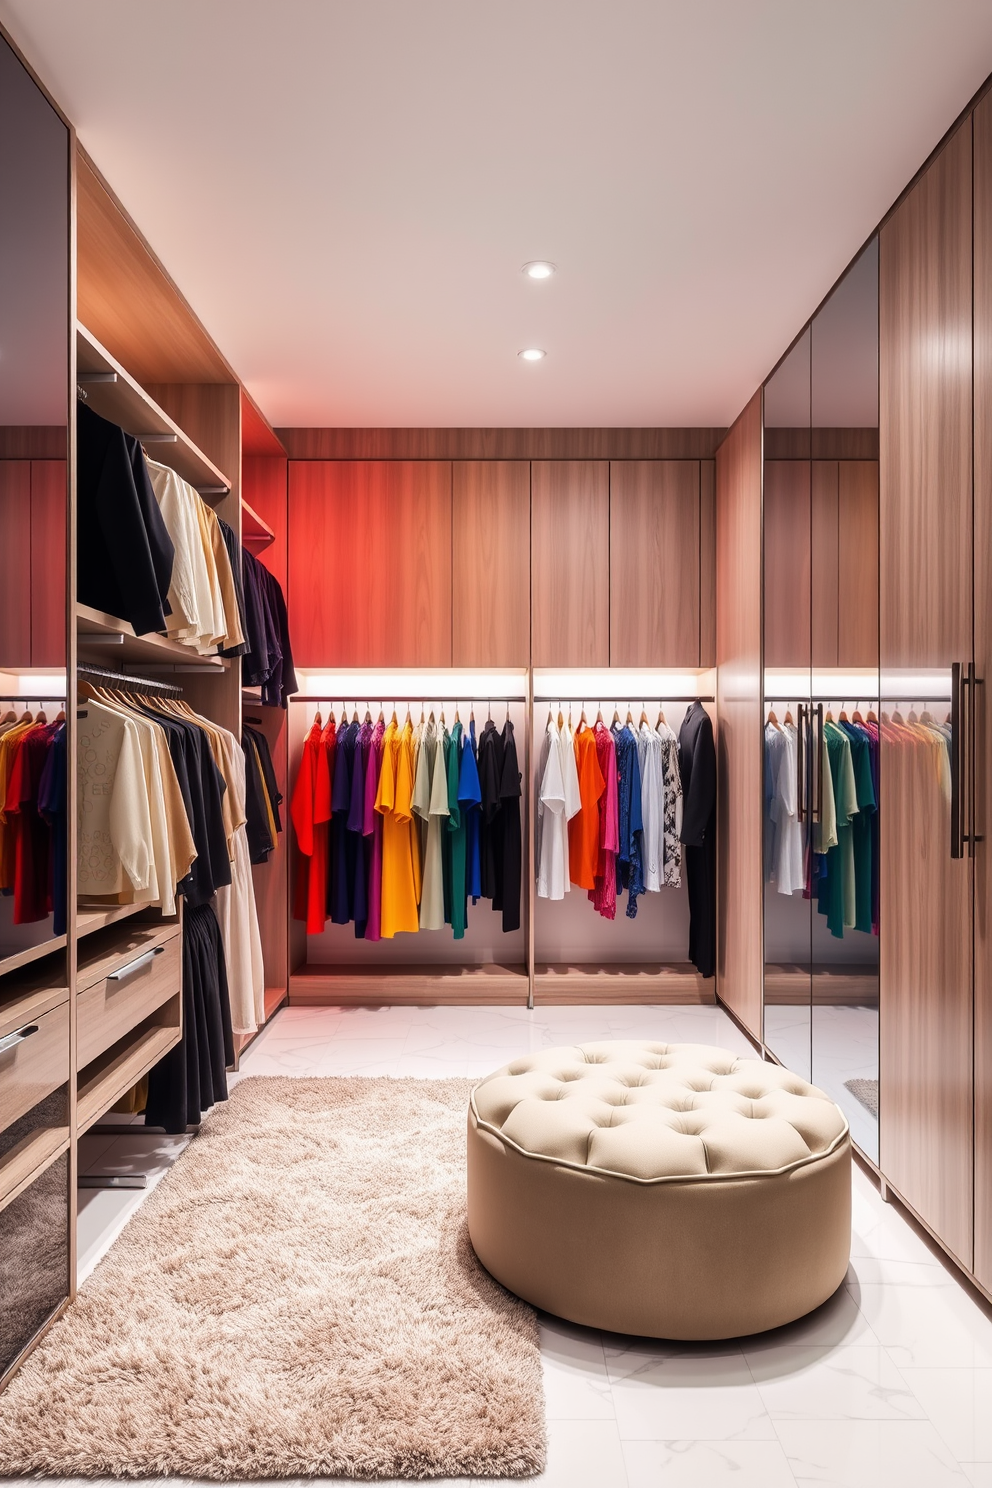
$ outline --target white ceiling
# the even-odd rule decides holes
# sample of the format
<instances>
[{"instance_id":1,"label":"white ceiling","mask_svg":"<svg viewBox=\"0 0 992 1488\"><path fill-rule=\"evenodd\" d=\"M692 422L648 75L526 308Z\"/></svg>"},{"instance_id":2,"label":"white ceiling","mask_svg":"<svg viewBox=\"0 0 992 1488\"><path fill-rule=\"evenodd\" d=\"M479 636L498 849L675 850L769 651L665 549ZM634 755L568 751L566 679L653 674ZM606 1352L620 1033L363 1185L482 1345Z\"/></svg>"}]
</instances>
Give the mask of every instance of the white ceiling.
<instances>
[{"instance_id":1,"label":"white ceiling","mask_svg":"<svg viewBox=\"0 0 992 1488\"><path fill-rule=\"evenodd\" d=\"M0 17L77 126L80 138L275 425L440 426L720 425L728 424L992 66L992 4L987 0L508 0L167 0L0 0ZM545 285L525 281L519 266L539 256L554 259L560 272ZM545 362L526 366L515 354L529 344L548 349Z\"/></svg>"}]
</instances>

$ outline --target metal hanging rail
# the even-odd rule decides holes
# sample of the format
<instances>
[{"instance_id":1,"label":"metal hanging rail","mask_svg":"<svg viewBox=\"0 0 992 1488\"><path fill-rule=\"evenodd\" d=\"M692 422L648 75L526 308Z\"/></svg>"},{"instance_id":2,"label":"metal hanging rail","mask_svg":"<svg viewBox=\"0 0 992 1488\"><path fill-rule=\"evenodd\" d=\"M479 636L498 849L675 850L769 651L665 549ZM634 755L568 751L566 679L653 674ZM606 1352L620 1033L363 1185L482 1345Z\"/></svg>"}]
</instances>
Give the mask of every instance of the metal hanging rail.
<instances>
[{"instance_id":1,"label":"metal hanging rail","mask_svg":"<svg viewBox=\"0 0 992 1488\"><path fill-rule=\"evenodd\" d=\"M638 692L627 694L614 694L610 695L587 691L575 693L568 697L559 694L549 695L535 695L533 699L534 704L554 703L597 700L616 703L622 701L629 704L633 702L686 703L698 702L703 703L715 703L715 697L711 695L696 694L688 695L649 695Z\"/></svg>"},{"instance_id":2,"label":"metal hanging rail","mask_svg":"<svg viewBox=\"0 0 992 1488\"><path fill-rule=\"evenodd\" d=\"M183 696L183 689L178 685L132 675L94 666L79 664L76 670L82 678L93 678L105 683L109 683L120 690L172 698L179 698Z\"/></svg>"},{"instance_id":3,"label":"metal hanging rail","mask_svg":"<svg viewBox=\"0 0 992 1488\"><path fill-rule=\"evenodd\" d=\"M466 703L481 702L526 703L527 697L524 693L508 696L500 696L470 692L447 696L441 696L428 690L409 695L372 693L371 697L362 692L348 694L347 701L375 701L383 704L387 701L391 703ZM339 694L333 696L325 695L297 694L290 697L290 702L306 703L344 703L346 699Z\"/></svg>"}]
</instances>

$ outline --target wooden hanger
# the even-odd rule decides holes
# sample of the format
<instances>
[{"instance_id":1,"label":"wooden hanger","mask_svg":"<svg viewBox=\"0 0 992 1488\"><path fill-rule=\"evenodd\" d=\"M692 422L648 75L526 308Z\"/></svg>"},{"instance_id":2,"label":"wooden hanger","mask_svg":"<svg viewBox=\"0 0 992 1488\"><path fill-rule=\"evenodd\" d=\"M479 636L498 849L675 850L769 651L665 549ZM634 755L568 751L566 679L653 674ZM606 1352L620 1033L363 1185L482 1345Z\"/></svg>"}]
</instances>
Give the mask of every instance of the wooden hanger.
<instances>
[{"instance_id":1,"label":"wooden hanger","mask_svg":"<svg viewBox=\"0 0 992 1488\"><path fill-rule=\"evenodd\" d=\"M856 706L852 715L852 721L856 724L864 724L864 719L860 710L860 706Z\"/></svg>"},{"instance_id":2,"label":"wooden hanger","mask_svg":"<svg viewBox=\"0 0 992 1488\"><path fill-rule=\"evenodd\" d=\"M611 726L612 726L620 722L620 716L618 708L619 707L615 707L614 713L611 722Z\"/></svg>"},{"instance_id":3,"label":"wooden hanger","mask_svg":"<svg viewBox=\"0 0 992 1488\"><path fill-rule=\"evenodd\" d=\"M379 712L377 722L384 723L385 721L384 716L384 712L381 702Z\"/></svg>"},{"instance_id":4,"label":"wooden hanger","mask_svg":"<svg viewBox=\"0 0 992 1488\"><path fill-rule=\"evenodd\" d=\"M557 727L560 733L564 726L564 721L563 714L560 708L557 717Z\"/></svg>"},{"instance_id":5,"label":"wooden hanger","mask_svg":"<svg viewBox=\"0 0 992 1488\"><path fill-rule=\"evenodd\" d=\"M631 709L629 703L625 723L626 726L631 726L633 723L633 717Z\"/></svg>"},{"instance_id":6,"label":"wooden hanger","mask_svg":"<svg viewBox=\"0 0 992 1488\"><path fill-rule=\"evenodd\" d=\"M767 723L774 727L777 730L781 732L781 728L774 710L770 709L767 716Z\"/></svg>"},{"instance_id":7,"label":"wooden hanger","mask_svg":"<svg viewBox=\"0 0 992 1488\"><path fill-rule=\"evenodd\" d=\"M846 723L850 722L846 708L846 702L842 707L839 716L839 721Z\"/></svg>"},{"instance_id":8,"label":"wooden hanger","mask_svg":"<svg viewBox=\"0 0 992 1488\"><path fill-rule=\"evenodd\" d=\"M785 725L790 726L794 726L794 721L791 708L787 707L784 720Z\"/></svg>"},{"instance_id":9,"label":"wooden hanger","mask_svg":"<svg viewBox=\"0 0 992 1488\"><path fill-rule=\"evenodd\" d=\"M313 723L317 728L322 728L322 714L320 709L318 707L314 717Z\"/></svg>"},{"instance_id":10,"label":"wooden hanger","mask_svg":"<svg viewBox=\"0 0 992 1488\"><path fill-rule=\"evenodd\" d=\"M825 722L832 723L834 722L832 711L829 707L824 714Z\"/></svg>"},{"instance_id":11,"label":"wooden hanger","mask_svg":"<svg viewBox=\"0 0 992 1488\"><path fill-rule=\"evenodd\" d=\"M9 709L0 722L7 724L15 723L17 720L17 715L14 709Z\"/></svg>"},{"instance_id":12,"label":"wooden hanger","mask_svg":"<svg viewBox=\"0 0 992 1488\"><path fill-rule=\"evenodd\" d=\"M656 724L656 728L667 727L665 716L663 709L659 708L658 719Z\"/></svg>"},{"instance_id":13,"label":"wooden hanger","mask_svg":"<svg viewBox=\"0 0 992 1488\"><path fill-rule=\"evenodd\" d=\"M870 708L867 717L867 722L874 723L878 723L878 719L874 709Z\"/></svg>"},{"instance_id":14,"label":"wooden hanger","mask_svg":"<svg viewBox=\"0 0 992 1488\"><path fill-rule=\"evenodd\" d=\"M649 720L644 703L642 701L642 709L639 721L639 726L648 725L649 727Z\"/></svg>"}]
</instances>

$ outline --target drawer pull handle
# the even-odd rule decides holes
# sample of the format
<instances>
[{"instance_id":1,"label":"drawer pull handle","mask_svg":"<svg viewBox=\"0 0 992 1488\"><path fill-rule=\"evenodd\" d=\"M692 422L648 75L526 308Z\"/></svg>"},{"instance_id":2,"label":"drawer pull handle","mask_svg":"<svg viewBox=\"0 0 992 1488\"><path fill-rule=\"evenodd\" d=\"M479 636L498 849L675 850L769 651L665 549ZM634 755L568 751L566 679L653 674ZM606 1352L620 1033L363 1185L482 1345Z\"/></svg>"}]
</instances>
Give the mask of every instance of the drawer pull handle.
<instances>
[{"instance_id":1,"label":"drawer pull handle","mask_svg":"<svg viewBox=\"0 0 992 1488\"><path fill-rule=\"evenodd\" d=\"M37 1024L23 1026L24 1027L0 1039L0 1053L5 1052L39 1031Z\"/></svg>"},{"instance_id":2,"label":"drawer pull handle","mask_svg":"<svg viewBox=\"0 0 992 1488\"><path fill-rule=\"evenodd\" d=\"M109 974L107 978L108 981L120 981L151 961L156 956L164 952L165 947L160 945L152 948L114 972Z\"/></svg>"}]
</instances>

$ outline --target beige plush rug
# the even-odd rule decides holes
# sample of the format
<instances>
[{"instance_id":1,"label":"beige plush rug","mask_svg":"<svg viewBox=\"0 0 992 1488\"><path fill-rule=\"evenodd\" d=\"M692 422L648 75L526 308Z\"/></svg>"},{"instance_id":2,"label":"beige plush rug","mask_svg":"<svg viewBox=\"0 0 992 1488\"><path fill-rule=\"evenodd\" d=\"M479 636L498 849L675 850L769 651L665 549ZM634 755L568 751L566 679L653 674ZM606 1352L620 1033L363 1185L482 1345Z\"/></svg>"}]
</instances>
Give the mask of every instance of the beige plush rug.
<instances>
[{"instance_id":1,"label":"beige plush rug","mask_svg":"<svg viewBox=\"0 0 992 1488\"><path fill-rule=\"evenodd\" d=\"M0 1471L5 1475L164 1476L227 1480L310 1476L385 1477L525 1476L542 1470L546 1458L543 1395L535 1313L489 1278L470 1250L464 1212L465 1080L253 1077L239 1082L126 1228L62 1321L50 1332L0 1399Z\"/></svg>"}]
</instances>

